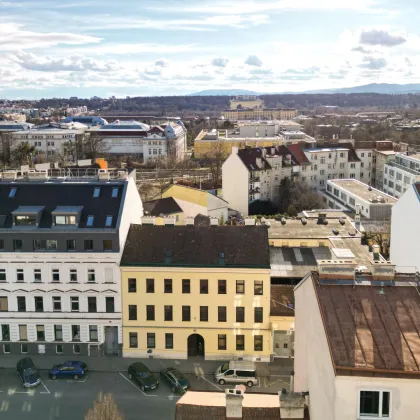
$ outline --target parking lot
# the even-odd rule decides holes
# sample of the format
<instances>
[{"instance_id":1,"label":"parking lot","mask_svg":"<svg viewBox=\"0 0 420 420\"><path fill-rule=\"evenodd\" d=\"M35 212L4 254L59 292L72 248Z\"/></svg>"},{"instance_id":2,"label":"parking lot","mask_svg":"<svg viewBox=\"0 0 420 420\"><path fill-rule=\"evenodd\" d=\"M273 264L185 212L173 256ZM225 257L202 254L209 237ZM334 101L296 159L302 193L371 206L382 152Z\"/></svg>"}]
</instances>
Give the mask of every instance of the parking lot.
<instances>
[{"instance_id":1,"label":"parking lot","mask_svg":"<svg viewBox=\"0 0 420 420\"><path fill-rule=\"evenodd\" d=\"M159 419L174 419L175 405L181 395L175 394L165 382L161 381L158 388L150 392L144 392L133 382L129 378L127 372L88 372L86 377L78 380L68 379L50 380L47 371L41 371L42 382L37 388L25 389L14 369L0 369L0 419L11 419L50 420L54 419L67 420L83 420L85 412L91 407L99 392L112 393L126 420ZM215 383L212 375L205 375L198 371L193 374L184 375L190 380L192 390L213 391L223 391L233 385L220 385ZM259 380L259 385L248 389L247 392L270 392L275 393L282 388L288 388L288 377L274 377L269 380L263 378Z\"/></svg>"}]
</instances>

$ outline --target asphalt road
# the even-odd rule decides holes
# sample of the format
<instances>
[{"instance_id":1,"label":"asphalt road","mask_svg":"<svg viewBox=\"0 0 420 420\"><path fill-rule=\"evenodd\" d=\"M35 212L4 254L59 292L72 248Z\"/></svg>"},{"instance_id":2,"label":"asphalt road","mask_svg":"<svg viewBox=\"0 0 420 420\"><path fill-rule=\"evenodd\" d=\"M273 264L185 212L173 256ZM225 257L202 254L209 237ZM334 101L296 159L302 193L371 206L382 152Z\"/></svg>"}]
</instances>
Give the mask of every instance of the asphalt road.
<instances>
[{"instance_id":1,"label":"asphalt road","mask_svg":"<svg viewBox=\"0 0 420 420\"><path fill-rule=\"evenodd\" d=\"M124 420L174 419L175 405L180 396L173 393L169 386L164 382L160 381L159 387L155 390L145 393L140 390L137 385L129 380L127 372L111 372L107 373L93 372L88 372L85 378L77 380L70 380L61 379L53 381L48 376L48 371L41 371L42 384L33 389L24 389L14 369L0 369L0 420L83 420L85 412L92 406L99 392L111 393L124 416ZM212 375L191 375L186 375L190 381L192 390L222 392L233 385L220 385L215 383ZM275 376L268 380L261 378L258 386L247 389L247 392L277 393L281 388L288 388L288 376Z\"/></svg>"}]
</instances>

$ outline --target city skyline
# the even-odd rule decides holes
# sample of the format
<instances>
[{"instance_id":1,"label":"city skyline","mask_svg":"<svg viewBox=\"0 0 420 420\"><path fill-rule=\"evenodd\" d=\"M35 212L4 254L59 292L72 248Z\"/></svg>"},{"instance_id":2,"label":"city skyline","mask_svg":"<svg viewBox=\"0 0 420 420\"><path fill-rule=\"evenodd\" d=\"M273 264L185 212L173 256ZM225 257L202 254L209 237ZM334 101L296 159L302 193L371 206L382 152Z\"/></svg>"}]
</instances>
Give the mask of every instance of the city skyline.
<instances>
[{"instance_id":1,"label":"city skyline","mask_svg":"<svg viewBox=\"0 0 420 420\"><path fill-rule=\"evenodd\" d=\"M294 92L316 89L338 88L373 83L417 83L419 79L416 69L419 60L420 40L415 23L415 4L413 0L405 0L397 7L384 0L366 0L343 1L321 0L315 4L308 0L297 0L228 2L223 0L195 2L191 0L143 1L126 0L113 4L92 0L81 2L76 0L57 3L51 0L19 1L0 1L0 98L23 98L60 97L184 95L206 89L247 89L263 93Z\"/></svg>"}]
</instances>

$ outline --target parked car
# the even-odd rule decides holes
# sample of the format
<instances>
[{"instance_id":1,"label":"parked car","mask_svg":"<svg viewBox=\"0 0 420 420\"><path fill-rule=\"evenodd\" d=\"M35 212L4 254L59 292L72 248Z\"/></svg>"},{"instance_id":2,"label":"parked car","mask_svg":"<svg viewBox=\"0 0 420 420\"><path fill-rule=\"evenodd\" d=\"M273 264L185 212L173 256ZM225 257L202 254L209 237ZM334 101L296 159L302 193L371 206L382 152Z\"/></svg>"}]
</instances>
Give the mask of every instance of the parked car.
<instances>
[{"instance_id":1,"label":"parked car","mask_svg":"<svg viewBox=\"0 0 420 420\"><path fill-rule=\"evenodd\" d=\"M78 361L68 361L62 364L53 366L50 371L50 376L53 380L60 378L69 378L78 379L84 376L88 368L85 362Z\"/></svg>"},{"instance_id":2,"label":"parked car","mask_svg":"<svg viewBox=\"0 0 420 420\"><path fill-rule=\"evenodd\" d=\"M244 361L231 361L224 364L217 369L215 373L215 380L221 385L233 383L231 384L241 383L246 384L248 388L258 384L258 380L256 374L256 365L254 362Z\"/></svg>"},{"instance_id":3,"label":"parked car","mask_svg":"<svg viewBox=\"0 0 420 420\"><path fill-rule=\"evenodd\" d=\"M178 370L174 368L169 367L161 371L160 374L161 378L165 380L171 387L173 392L185 392L189 388L190 384L188 379Z\"/></svg>"},{"instance_id":4,"label":"parked car","mask_svg":"<svg viewBox=\"0 0 420 420\"><path fill-rule=\"evenodd\" d=\"M39 385L41 381L39 373L32 360L29 356L18 361L17 366L17 373L21 380L22 380L23 386L28 388L33 387Z\"/></svg>"},{"instance_id":5,"label":"parked car","mask_svg":"<svg viewBox=\"0 0 420 420\"><path fill-rule=\"evenodd\" d=\"M146 391L155 389L159 385L159 381L157 379L144 364L140 362L136 362L129 366L128 371L129 378L138 384L143 392Z\"/></svg>"}]
</instances>

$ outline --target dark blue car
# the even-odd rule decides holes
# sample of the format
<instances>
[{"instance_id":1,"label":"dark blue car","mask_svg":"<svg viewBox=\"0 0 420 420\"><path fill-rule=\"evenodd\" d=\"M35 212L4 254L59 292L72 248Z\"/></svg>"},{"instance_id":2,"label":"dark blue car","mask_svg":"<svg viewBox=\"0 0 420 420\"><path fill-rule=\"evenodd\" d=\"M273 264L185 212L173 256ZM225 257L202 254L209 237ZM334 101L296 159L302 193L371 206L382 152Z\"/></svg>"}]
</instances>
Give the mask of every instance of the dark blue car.
<instances>
[{"instance_id":1,"label":"dark blue car","mask_svg":"<svg viewBox=\"0 0 420 420\"><path fill-rule=\"evenodd\" d=\"M54 380L60 378L68 378L78 379L84 376L88 368L85 362L78 361L68 361L62 364L53 366L50 371L50 377Z\"/></svg>"}]
</instances>

